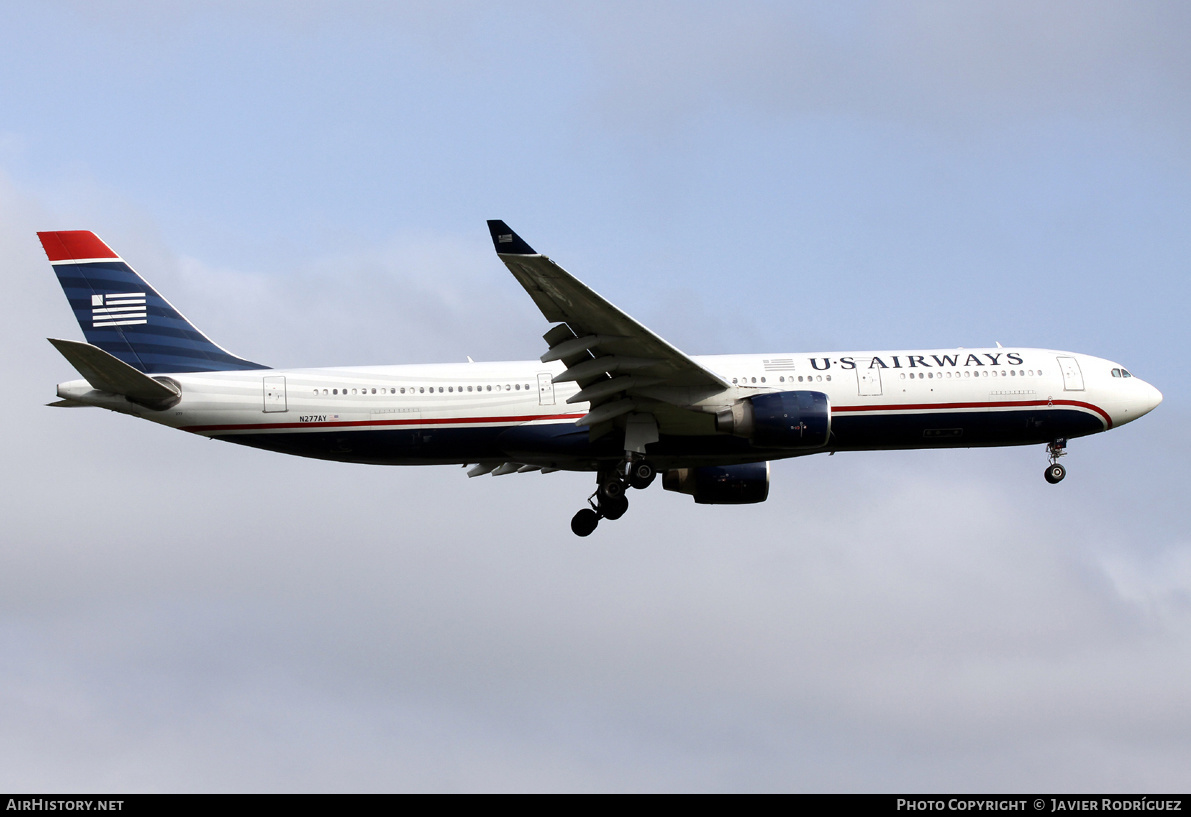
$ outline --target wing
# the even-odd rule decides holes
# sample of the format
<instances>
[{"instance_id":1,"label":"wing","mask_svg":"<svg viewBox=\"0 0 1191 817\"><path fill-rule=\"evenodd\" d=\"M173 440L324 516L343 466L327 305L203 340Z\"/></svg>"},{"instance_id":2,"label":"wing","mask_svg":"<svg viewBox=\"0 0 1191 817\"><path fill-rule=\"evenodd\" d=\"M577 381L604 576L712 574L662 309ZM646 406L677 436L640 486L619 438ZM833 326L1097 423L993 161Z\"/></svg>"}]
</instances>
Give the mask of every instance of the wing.
<instances>
[{"instance_id":1,"label":"wing","mask_svg":"<svg viewBox=\"0 0 1191 817\"><path fill-rule=\"evenodd\" d=\"M560 360L568 367L554 382L575 381L581 388L568 402L589 402L591 411L577 424L592 426L593 437L607 432L609 422L634 412L652 415L662 425L694 421L701 428L713 419L710 415L690 410L696 401L731 388L723 378L709 371L595 292L544 255L536 252L501 220L487 222L496 252L534 301L548 321L559 323L543 336L551 348L540 358L544 362Z\"/></svg>"}]
</instances>

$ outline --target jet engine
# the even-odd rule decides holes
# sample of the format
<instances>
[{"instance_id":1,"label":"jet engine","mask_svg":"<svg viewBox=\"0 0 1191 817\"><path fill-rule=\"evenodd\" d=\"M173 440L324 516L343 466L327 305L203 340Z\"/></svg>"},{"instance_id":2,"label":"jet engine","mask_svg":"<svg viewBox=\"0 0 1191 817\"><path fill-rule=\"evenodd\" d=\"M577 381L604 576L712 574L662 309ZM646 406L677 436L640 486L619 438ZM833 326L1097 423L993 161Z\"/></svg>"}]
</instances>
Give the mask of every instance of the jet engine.
<instances>
[{"instance_id":1,"label":"jet engine","mask_svg":"<svg viewBox=\"0 0 1191 817\"><path fill-rule=\"evenodd\" d=\"M730 408L716 414L716 430L750 438L754 444L761 447L793 449L817 448L825 446L830 436L831 414L828 396L824 393L813 391L784 391L757 395L738 402Z\"/></svg>"},{"instance_id":2,"label":"jet engine","mask_svg":"<svg viewBox=\"0 0 1191 817\"><path fill-rule=\"evenodd\" d=\"M696 504L750 504L763 502L767 499L769 487L769 462L727 466L712 466L672 469L663 474L663 489L692 495Z\"/></svg>"}]
</instances>

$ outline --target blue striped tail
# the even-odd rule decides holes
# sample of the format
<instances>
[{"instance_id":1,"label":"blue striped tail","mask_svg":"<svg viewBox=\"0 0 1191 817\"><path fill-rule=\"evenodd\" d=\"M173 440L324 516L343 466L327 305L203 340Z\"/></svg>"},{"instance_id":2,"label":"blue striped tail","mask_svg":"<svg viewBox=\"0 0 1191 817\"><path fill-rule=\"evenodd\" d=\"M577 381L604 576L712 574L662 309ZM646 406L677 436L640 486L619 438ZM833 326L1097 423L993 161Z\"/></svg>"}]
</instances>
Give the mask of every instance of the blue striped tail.
<instances>
[{"instance_id":1,"label":"blue striped tail","mask_svg":"<svg viewBox=\"0 0 1191 817\"><path fill-rule=\"evenodd\" d=\"M87 341L142 372L149 374L260 369L270 368L233 355L210 340L93 233L89 231L38 232L39 237Z\"/></svg>"}]
</instances>

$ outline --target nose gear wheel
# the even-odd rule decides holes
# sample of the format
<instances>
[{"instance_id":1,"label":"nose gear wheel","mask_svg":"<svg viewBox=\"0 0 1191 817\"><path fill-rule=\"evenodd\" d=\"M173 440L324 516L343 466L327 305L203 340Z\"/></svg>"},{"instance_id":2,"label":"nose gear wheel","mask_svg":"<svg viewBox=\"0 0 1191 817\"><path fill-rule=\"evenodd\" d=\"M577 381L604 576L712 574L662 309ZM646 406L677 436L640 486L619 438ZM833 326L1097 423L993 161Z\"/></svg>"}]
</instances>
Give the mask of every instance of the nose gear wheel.
<instances>
[{"instance_id":1,"label":"nose gear wheel","mask_svg":"<svg viewBox=\"0 0 1191 817\"><path fill-rule=\"evenodd\" d=\"M1056 484L1062 480L1066 474L1066 470L1064 466L1058 463L1059 458L1065 456L1066 438L1059 438L1047 444L1047 451L1050 462L1046 469L1044 476L1045 480L1050 484Z\"/></svg>"}]
</instances>

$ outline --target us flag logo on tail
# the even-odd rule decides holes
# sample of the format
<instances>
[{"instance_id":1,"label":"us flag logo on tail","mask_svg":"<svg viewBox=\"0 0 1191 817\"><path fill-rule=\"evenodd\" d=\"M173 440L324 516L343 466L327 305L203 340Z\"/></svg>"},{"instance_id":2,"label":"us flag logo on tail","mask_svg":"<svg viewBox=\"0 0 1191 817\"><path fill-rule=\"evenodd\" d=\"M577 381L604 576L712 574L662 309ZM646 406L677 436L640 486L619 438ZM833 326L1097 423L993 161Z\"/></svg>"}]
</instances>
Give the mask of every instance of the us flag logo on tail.
<instances>
[{"instance_id":1,"label":"us flag logo on tail","mask_svg":"<svg viewBox=\"0 0 1191 817\"><path fill-rule=\"evenodd\" d=\"M138 293L92 294L92 308L93 328L127 325L147 324L146 296L144 292Z\"/></svg>"}]
</instances>

